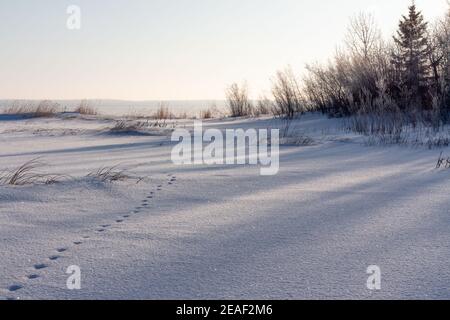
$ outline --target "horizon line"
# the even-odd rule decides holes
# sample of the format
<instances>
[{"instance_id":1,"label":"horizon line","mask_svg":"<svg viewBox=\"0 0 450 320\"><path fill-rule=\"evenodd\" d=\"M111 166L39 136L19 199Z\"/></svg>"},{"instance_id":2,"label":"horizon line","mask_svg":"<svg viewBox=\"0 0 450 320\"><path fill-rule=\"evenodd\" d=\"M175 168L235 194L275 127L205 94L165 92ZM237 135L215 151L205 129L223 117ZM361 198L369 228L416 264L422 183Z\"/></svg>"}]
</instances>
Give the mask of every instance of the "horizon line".
<instances>
[{"instance_id":1,"label":"horizon line","mask_svg":"<svg viewBox=\"0 0 450 320\"><path fill-rule=\"evenodd\" d=\"M125 99L103 98L66 98L62 99L58 98L1 98L0 96L0 101L95 101L99 102L104 101L127 102L157 102L172 101L176 102L177 101L181 102L190 101L226 101L226 98L218 99L209 99L205 98L201 99ZM258 100L257 98L253 100Z\"/></svg>"}]
</instances>

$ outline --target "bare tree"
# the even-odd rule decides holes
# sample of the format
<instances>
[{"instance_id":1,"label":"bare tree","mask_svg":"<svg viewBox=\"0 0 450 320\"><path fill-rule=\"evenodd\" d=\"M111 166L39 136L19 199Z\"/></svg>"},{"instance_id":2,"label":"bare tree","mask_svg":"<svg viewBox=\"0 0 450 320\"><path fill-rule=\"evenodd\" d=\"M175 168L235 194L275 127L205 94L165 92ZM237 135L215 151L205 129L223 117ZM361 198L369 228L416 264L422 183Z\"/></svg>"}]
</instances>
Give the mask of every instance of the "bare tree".
<instances>
[{"instance_id":1,"label":"bare tree","mask_svg":"<svg viewBox=\"0 0 450 320\"><path fill-rule=\"evenodd\" d=\"M278 115L283 115L288 118L292 119L297 113L306 111L305 108L305 104L302 97L299 84L291 68L287 67L285 70L277 72L275 79L273 83L272 93L274 97L275 103L274 109L274 113Z\"/></svg>"},{"instance_id":2,"label":"bare tree","mask_svg":"<svg viewBox=\"0 0 450 320\"><path fill-rule=\"evenodd\" d=\"M252 113L252 106L248 96L248 89L246 83L240 86L236 83L234 83L228 87L226 91L226 96L229 110L232 117L237 117L246 116Z\"/></svg>"},{"instance_id":3,"label":"bare tree","mask_svg":"<svg viewBox=\"0 0 450 320\"><path fill-rule=\"evenodd\" d=\"M350 20L345 49L336 51L334 58L326 65L315 64L306 66L308 71L301 90L306 99L309 110L316 109L333 116L356 116L363 119L362 127L369 125L384 132L395 132L404 124L422 122L437 126L450 119L450 10L434 31L429 33L428 24L415 5L410 5L408 14L401 19L397 33L390 41L384 41L372 15L362 13ZM288 81L280 73L277 80L279 92ZM278 105L285 105L283 99L275 99L279 112L290 114ZM294 87L299 87L294 80Z\"/></svg>"},{"instance_id":4,"label":"bare tree","mask_svg":"<svg viewBox=\"0 0 450 320\"><path fill-rule=\"evenodd\" d=\"M361 57L366 60L370 58L371 54L376 48L381 38L381 33L375 22L374 16L368 13L361 12L355 17L351 18L345 42L347 46L353 54Z\"/></svg>"},{"instance_id":5,"label":"bare tree","mask_svg":"<svg viewBox=\"0 0 450 320\"><path fill-rule=\"evenodd\" d=\"M439 62L441 70L441 88L443 97L442 101L444 112L449 113L450 111L450 7L444 19L441 20L437 29L436 34L438 49L437 61L439 58L443 59ZM432 68L435 70L435 66Z\"/></svg>"},{"instance_id":6,"label":"bare tree","mask_svg":"<svg viewBox=\"0 0 450 320\"><path fill-rule=\"evenodd\" d=\"M378 96L379 92L378 82L382 79L387 82L391 79L390 73L391 71L388 47L383 41L380 31L373 18L370 14L360 13L359 15L351 19L348 29L348 34L346 38L346 45L343 50L337 50L334 58L327 66L315 65L307 65L309 73L305 79L304 91L311 105L326 113L336 116L346 116L356 113L361 109L361 105L370 102Z\"/></svg>"}]
</instances>

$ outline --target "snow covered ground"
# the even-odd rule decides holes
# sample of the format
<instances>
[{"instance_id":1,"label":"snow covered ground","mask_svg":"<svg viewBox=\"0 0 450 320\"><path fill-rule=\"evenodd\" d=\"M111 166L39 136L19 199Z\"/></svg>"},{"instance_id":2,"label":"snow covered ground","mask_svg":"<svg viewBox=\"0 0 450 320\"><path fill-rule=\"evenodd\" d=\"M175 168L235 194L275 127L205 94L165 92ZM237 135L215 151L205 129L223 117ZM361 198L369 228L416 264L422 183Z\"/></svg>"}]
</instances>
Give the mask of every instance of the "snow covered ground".
<instances>
[{"instance_id":1,"label":"snow covered ground","mask_svg":"<svg viewBox=\"0 0 450 320\"><path fill-rule=\"evenodd\" d=\"M365 147L361 137L343 132L341 122L307 114L295 127L315 141L307 146L285 145L280 148L280 172L277 176L261 177L257 166L174 166L170 159L172 145L169 135L141 134L112 134L106 129L114 124L110 119L21 119L0 116L0 169L12 169L37 156L48 165L40 171L71 176L60 183L49 185L0 186L0 299L327 299L425 299L450 298L450 171L434 169L441 150L450 157L450 149L433 149L398 146ZM274 128L283 125L279 120L265 119L213 120L205 122L205 126L217 128ZM104 183L85 176L101 167L119 165L143 179ZM368 291L366 268L371 265L380 266L382 274L381 291ZM68 290L66 268L77 264L81 269L81 290ZM176 124L183 127L191 124L185 122Z\"/></svg>"}]
</instances>

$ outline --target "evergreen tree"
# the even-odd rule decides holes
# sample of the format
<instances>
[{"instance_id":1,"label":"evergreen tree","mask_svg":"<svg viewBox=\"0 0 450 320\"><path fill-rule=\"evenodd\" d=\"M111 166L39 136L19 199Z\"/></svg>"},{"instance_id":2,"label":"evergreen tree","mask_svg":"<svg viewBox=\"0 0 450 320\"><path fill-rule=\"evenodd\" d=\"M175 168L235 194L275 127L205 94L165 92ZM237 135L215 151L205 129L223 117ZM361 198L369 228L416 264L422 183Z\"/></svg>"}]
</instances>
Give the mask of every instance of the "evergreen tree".
<instances>
[{"instance_id":1,"label":"evergreen tree","mask_svg":"<svg viewBox=\"0 0 450 320\"><path fill-rule=\"evenodd\" d=\"M405 108L412 104L415 107L420 107L424 108L429 106L428 81L430 74L430 67L428 63L428 51L429 49L427 35L427 29L428 23L424 21L424 18L421 12L417 10L414 2L409 8L409 15L403 17L399 24L399 29L396 36L394 36L394 40L397 46L397 50L393 54L392 62L398 74L398 83L400 90L404 92L406 98L402 103Z\"/></svg>"}]
</instances>

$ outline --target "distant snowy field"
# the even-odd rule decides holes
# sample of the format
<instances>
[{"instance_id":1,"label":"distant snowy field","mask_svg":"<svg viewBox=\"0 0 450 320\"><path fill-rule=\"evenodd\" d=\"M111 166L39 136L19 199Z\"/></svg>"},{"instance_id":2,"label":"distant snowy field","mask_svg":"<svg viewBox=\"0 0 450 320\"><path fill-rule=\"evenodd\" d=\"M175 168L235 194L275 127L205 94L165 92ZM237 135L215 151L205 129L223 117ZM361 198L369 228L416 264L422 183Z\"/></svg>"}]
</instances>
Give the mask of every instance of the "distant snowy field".
<instances>
[{"instance_id":1,"label":"distant snowy field","mask_svg":"<svg viewBox=\"0 0 450 320\"><path fill-rule=\"evenodd\" d=\"M317 115L306 115L294 125L297 131L313 140L306 146L286 144L280 148L280 174L270 177L260 176L258 166L174 166L170 160L172 145L169 134L111 134L107 129L114 125L113 120L90 118L20 119L0 116L0 169L12 169L39 156L47 165L40 171L71 176L66 181L52 185L0 186L0 299L359 299L439 299L450 299L450 171L434 169L439 155L450 156L450 148L432 149L401 146L365 146L362 137L342 131L342 122ZM282 128L282 120L264 119L211 120L204 123L207 128ZM143 179L103 183L85 176L101 167L119 165ZM366 288L366 268L378 264L382 273L382 290L373 292ZM65 269L72 264L81 267L81 290L67 290ZM190 127L190 121L178 121L173 126Z\"/></svg>"}]
</instances>

